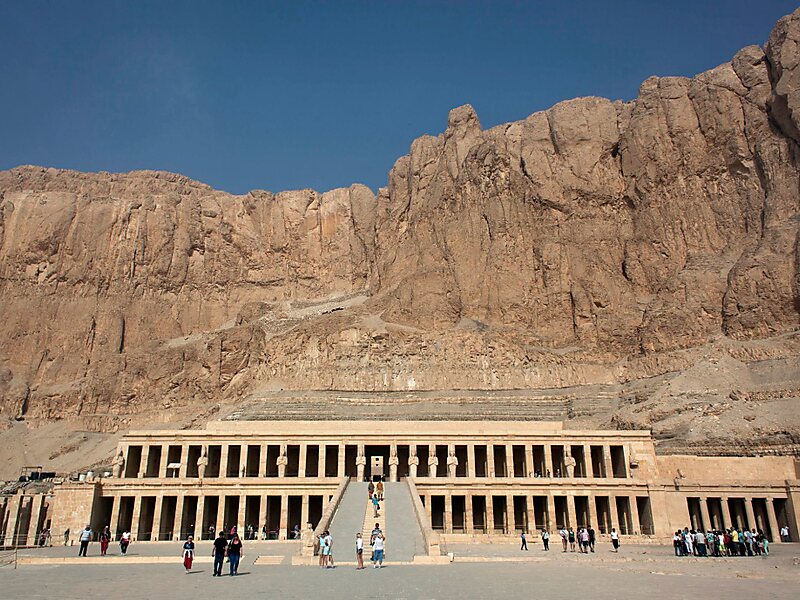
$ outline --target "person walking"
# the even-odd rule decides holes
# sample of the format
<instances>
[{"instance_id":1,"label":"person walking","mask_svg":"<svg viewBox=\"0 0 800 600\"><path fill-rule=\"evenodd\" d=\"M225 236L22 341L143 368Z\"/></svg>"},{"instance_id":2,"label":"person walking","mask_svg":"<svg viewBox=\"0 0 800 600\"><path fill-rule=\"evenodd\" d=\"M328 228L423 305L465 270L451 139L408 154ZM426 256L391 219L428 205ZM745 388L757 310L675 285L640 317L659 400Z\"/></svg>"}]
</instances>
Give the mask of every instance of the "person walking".
<instances>
[{"instance_id":1,"label":"person walking","mask_svg":"<svg viewBox=\"0 0 800 600\"><path fill-rule=\"evenodd\" d=\"M228 556L230 568L230 576L234 576L238 574L238 569L240 561L243 555L243 547L242 542L238 534L234 532L230 541L228 544Z\"/></svg>"},{"instance_id":2,"label":"person walking","mask_svg":"<svg viewBox=\"0 0 800 600\"><path fill-rule=\"evenodd\" d=\"M549 551L549 532L545 529L543 529L541 535L542 540L543 544L543 550L545 551Z\"/></svg>"},{"instance_id":3,"label":"person walking","mask_svg":"<svg viewBox=\"0 0 800 600\"><path fill-rule=\"evenodd\" d=\"M110 528L106 525L100 535L100 540L101 556L105 556L111 539L111 535Z\"/></svg>"},{"instance_id":4,"label":"person walking","mask_svg":"<svg viewBox=\"0 0 800 600\"><path fill-rule=\"evenodd\" d=\"M227 540L225 539L224 530L221 530L217 538L213 542L212 546L213 568L212 576L222 576L222 568L227 550Z\"/></svg>"},{"instance_id":5,"label":"person walking","mask_svg":"<svg viewBox=\"0 0 800 600\"><path fill-rule=\"evenodd\" d=\"M384 559L385 549L385 537L381 531L375 537L373 545L374 561L374 568L382 568Z\"/></svg>"},{"instance_id":6,"label":"person walking","mask_svg":"<svg viewBox=\"0 0 800 600\"><path fill-rule=\"evenodd\" d=\"M576 543L576 536L575 532L572 527L569 527L568 532L568 538L571 552L575 552L576 550L575 541Z\"/></svg>"},{"instance_id":7,"label":"person walking","mask_svg":"<svg viewBox=\"0 0 800 600\"><path fill-rule=\"evenodd\" d=\"M784 526L780 528L780 537L782 542L790 542L790 534L789 529L787 525L784 525ZM774 531L772 533L774 536Z\"/></svg>"},{"instance_id":8,"label":"person walking","mask_svg":"<svg viewBox=\"0 0 800 600\"><path fill-rule=\"evenodd\" d=\"M68 528L64 531L63 535L64 541L64 546L67 546L69 542L70 534L70 529Z\"/></svg>"},{"instance_id":9,"label":"person walking","mask_svg":"<svg viewBox=\"0 0 800 600\"><path fill-rule=\"evenodd\" d=\"M363 555L364 541L360 532L356 534L356 550L357 566L357 570L361 570L365 568L363 562Z\"/></svg>"},{"instance_id":10,"label":"person walking","mask_svg":"<svg viewBox=\"0 0 800 600\"><path fill-rule=\"evenodd\" d=\"M614 552L618 552L619 546L620 546L619 535L615 528L612 528L611 531L610 535L613 548L614 548Z\"/></svg>"},{"instance_id":11,"label":"person walking","mask_svg":"<svg viewBox=\"0 0 800 600\"><path fill-rule=\"evenodd\" d=\"M589 542L589 547L591 552L593 553L595 552L596 536L596 532L590 524L588 528Z\"/></svg>"},{"instance_id":12,"label":"person walking","mask_svg":"<svg viewBox=\"0 0 800 600\"><path fill-rule=\"evenodd\" d=\"M325 568L327 564L326 538L324 532L318 537L319 543L319 564L320 568Z\"/></svg>"},{"instance_id":13,"label":"person walking","mask_svg":"<svg viewBox=\"0 0 800 600\"><path fill-rule=\"evenodd\" d=\"M568 550L568 539L569 535L567 531L563 526L559 531L559 534L562 540L563 551L565 554Z\"/></svg>"},{"instance_id":14,"label":"person walking","mask_svg":"<svg viewBox=\"0 0 800 600\"><path fill-rule=\"evenodd\" d=\"M368 496L371 501L375 491L375 486L373 482L369 480L367 491L368 489Z\"/></svg>"},{"instance_id":15,"label":"person walking","mask_svg":"<svg viewBox=\"0 0 800 600\"><path fill-rule=\"evenodd\" d=\"M380 509L378 496L377 494L373 494L372 499L373 509L374 513L373 515L376 519L379 515L379 507Z\"/></svg>"},{"instance_id":16,"label":"person walking","mask_svg":"<svg viewBox=\"0 0 800 600\"><path fill-rule=\"evenodd\" d=\"M183 545L183 563L187 574L189 574L191 570L194 556L195 546L193 541L193 537L189 535L186 541Z\"/></svg>"},{"instance_id":17,"label":"person walking","mask_svg":"<svg viewBox=\"0 0 800 600\"><path fill-rule=\"evenodd\" d=\"M131 536L130 532L126 530L123 533L120 539L120 551L123 556L126 555L129 545L131 541Z\"/></svg>"},{"instance_id":18,"label":"person walking","mask_svg":"<svg viewBox=\"0 0 800 600\"><path fill-rule=\"evenodd\" d=\"M90 525L87 525L81 532L79 537L80 545L78 557L82 557L80 556L86 557L89 543L92 541L93 533L91 529Z\"/></svg>"},{"instance_id":19,"label":"person walking","mask_svg":"<svg viewBox=\"0 0 800 600\"><path fill-rule=\"evenodd\" d=\"M379 502L384 500L384 486L383 482L380 480L376 483L375 492L377 494Z\"/></svg>"},{"instance_id":20,"label":"person walking","mask_svg":"<svg viewBox=\"0 0 800 600\"><path fill-rule=\"evenodd\" d=\"M521 534L521 546L520 550L523 550L528 551L527 544L526 535L524 531L522 531Z\"/></svg>"}]
</instances>

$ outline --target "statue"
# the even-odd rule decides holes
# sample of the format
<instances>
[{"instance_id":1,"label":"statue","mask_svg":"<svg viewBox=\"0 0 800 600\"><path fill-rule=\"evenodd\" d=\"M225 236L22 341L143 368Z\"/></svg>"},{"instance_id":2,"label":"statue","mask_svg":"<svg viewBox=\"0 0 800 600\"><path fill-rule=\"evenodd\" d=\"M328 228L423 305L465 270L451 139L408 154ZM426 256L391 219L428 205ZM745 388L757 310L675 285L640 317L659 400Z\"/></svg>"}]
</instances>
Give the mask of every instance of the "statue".
<instances>
[{"instance_id":1,"label":"statue","mask_svg":"<svg viewBox=\"0 0 800 600\"><path fill-rule=\"evenodd\" d=\"M281 478L285 477L286 467L288 463L288 459L286 455L286 445L284 443L280 447L280 453L276 461L278 469L278 477Z\"/></svg>"},{"instance_id":2,"label":"statue","mask_svg":"<svg viewBox=\"0 0 800 600\"><path fill-rule=\"evenodd\" d=\"M432 446L432 452L429 448L428 467L428 477L436 477L439 463L438 458L435 451L435 446Z\"/></svg>"},{"instance_id":3,"label":"statue","mask_svg":"<svg viewBox=\"0 0 800 600\"><path fill-rule=\"evenodd\" d=\"M416 454L416 446L412 444L408 461L409 471L409 476L413 478L417 477L417 473L419 462L419 458Z\"/></svg>"},{"instance_id":4,"label":"statue","mask_svg":"<svg viewBox=\"0 0 800 600\"><path fill-rule=\"evenodd\" d=\"M365 469L367 461L366 457L364 454L364 449L363 445L358 445L358 453L356 459L357 473L357 477L358 481L363 481L365 476Z\"/></svg>"},{"instance_id":5,"label":"statue","mask_svg":"<svg viewBox=\"0 0 800 600\"><path fill-rule=\"evenodd\" d=\"M314 532L311 523L306 523L306 527L301 533L301 547L314 547Z\"/></svg>"},{"instance_id":6,"label":"statue","mask_svg":"<svg viewBox=\"0 0 800 600\"><path fill-rule=\"evenodd\" d=\"M566 467L567 473L567 477L571 478L574 477L574 470L577 463L576 462L575 458L570 455L566 455L564 463Z\"/></svg>"},{"instance_id":7,"label":"statue","mask_svg":"<svg viewBox=\"0 0 800 600\"><path fill-rule=\"evenodd\" d=\"M397 455L397 451L396 446L392 446L390 456L388 462L390 469L390 481L394 482L398 481L398 471L399 459Z\"/></svg>"},{"instance_id":8,"label":"statue","mask_svg":"<svg viewBox=\"0 0 800 600\"><path fill-rule=\"evenodd\" d=\"M123 474L125 462L124 453L121 449L115 460L113 468L113 478L121 478Z\"/></svg>"},{"instance_id":9,"label":"statue","mask_svg":"<svg viewBox=\"0 0 800 600\"><path fill-rule=\"evenodd\" d=\"M447 459L447 465L448 473L449 477L454 478L456 477L457 466L459 462L458 459L455 455L454 449L450 449Z\"/></svg>"},{"instance_id":10,"label":"statue","mask_svg":"<svg viewBox=\"0 0 800 600\"><path fill-rule=\"evenodd\" d=\"M204 446L201 451L201 454L197 461L198 475L201 480L203 479L205 474L207 465L208 463L208 459L206 453L206 449Z\"/></svg>"}]
</instances>

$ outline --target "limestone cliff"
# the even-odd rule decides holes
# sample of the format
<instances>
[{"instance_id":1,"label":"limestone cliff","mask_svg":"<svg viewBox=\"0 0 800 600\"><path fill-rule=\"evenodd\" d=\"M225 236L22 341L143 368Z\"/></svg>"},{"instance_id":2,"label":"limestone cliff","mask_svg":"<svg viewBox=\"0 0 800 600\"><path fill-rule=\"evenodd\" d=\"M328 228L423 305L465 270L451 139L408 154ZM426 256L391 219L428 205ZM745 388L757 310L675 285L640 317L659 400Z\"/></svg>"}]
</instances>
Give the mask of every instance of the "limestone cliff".
<instances>
[{"instance_id":1,"label":"limestone cliff","mask_svg":"<svg viewBox=\"0 0 800 600\"><path fill-rule=\"evenodd\" d=\"M778 22L765 47L745 47L729 62L692 78L650 78L631 103L589 97L565 102L520 121L484 130L471 106L453 109L443 135L419 137L389 173L388 186L375 195L362 185L321 194L310 190L233 196L169 173L87 174L26 166L0 173L0 400L3 415L37 421L77 416L88 428L111 430L160 408L162 415L205 415L210 405L259 396L270 390L532 389L587 385L627 385L670 373L678 379L659 389L621 391L607 411L596 410L594 425L653 427L666 440L694 427L709 439L742 431L755 446L777 439L784 451L797 452L800 427L797 415L800 306L800 49L800 10ZM719 433L719 405L742 406L759 401L756 418L740 414ZM752 364L781 360L782 368L759 367L756 377ZM721 365L713 377L697 365Z\"/></svg>"}]
</instances>

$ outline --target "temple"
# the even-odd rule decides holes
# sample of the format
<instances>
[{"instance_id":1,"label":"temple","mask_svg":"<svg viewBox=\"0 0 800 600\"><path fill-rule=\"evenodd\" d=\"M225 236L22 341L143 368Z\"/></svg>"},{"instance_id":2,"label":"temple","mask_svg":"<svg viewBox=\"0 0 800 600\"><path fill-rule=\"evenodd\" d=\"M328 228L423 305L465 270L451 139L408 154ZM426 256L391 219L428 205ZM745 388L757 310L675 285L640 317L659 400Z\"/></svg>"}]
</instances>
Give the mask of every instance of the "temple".
<instances>
[{"instance_id":1,"label":"temple","mask_svg":"<svg viewBox=\"0 0 800 600\"><path fill-rule=\"evenodd\" d=\"M223 528L254 529L262 539L289 539L332 526L348 498L347 487L379 478L393 485L414 516L427 554L437 554L448 540L497 538L527 531L593 525L602 536L613 529L640 540L668 541L677 528L718 529L731 526L762 529L771 540L780 541L778 529L785 525L797 536L800 489L797 459L788 456L728 457L657 455L650 431L596 431L565 429L561 422L507 421L229 421L212 421L205 430L159 430L130 432L120 440L112 465L104 472L58 483L47 493L21 489L0 499L0 531L5 545L30 543L45 526L58 535L67 528L76 533L88 523L97 531L108 524L115 536L129 530L137 541L173 541L191 534L205 538ZM370 520L369 508L359 494L350 510L363 513L365 523Z\"/></svg>"}]
</instances>

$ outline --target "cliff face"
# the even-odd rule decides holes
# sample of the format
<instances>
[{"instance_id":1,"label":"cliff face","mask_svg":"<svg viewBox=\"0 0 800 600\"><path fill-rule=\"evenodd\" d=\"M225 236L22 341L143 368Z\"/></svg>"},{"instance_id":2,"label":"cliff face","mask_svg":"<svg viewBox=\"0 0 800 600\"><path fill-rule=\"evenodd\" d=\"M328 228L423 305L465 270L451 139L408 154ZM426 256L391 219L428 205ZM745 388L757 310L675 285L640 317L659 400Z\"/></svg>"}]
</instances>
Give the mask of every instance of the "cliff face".
<instances>
[{"instance_id":1,"label":"cliff face","mask_svg":"<svg viewBox=\"0 0 800 600\"><path fill-rule=\"evenodd\" d=\"M230 195L168 173L89 174L23 166L0 174L0 398L3 415L40 419L80 416L97 429L111 429L155 408L202 413L211 404L279 388L380 390L537 388L620 383L686 370L702 360L730 357L738 361L790 360L800 354L796 333L800 320L800 68L800 10L778 22L765 48L746 47L728 63L692 78L649 78L630 104L589 97L566 102L517 122L483 130L471 106L453 109L444 135L420 137L395 165L377 198L363 185L321 194L311 191ZM658 405L636 418L624 404L603 418L618 426L657 426L663 406L675 399L662 391L649 398ZM796 382L782 383L781 399L796 398ZM765 424L758 435L770 435L782 426ZM790 438L800 430L784 423ZM665 436L680 425L664 425Z\"/></svg>"}]
</instances>

